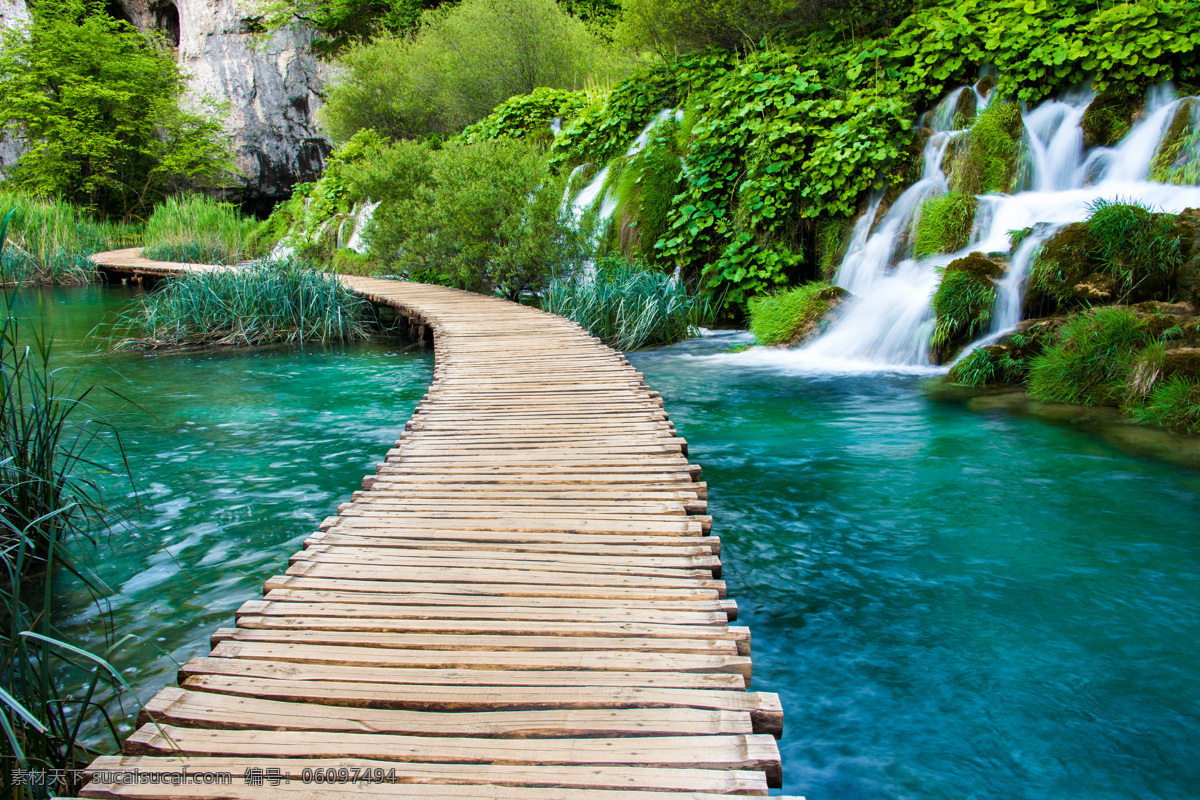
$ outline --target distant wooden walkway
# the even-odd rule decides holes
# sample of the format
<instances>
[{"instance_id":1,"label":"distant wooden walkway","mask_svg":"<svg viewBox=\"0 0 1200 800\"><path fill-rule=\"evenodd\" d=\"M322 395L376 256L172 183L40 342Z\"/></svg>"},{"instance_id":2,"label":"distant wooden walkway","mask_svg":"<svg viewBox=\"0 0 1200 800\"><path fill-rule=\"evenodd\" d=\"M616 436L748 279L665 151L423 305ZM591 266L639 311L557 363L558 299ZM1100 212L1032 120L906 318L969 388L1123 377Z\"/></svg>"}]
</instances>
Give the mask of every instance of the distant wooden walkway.
<instances>
[{"instance_id":1,"label":"distant wooden walkway","mask_svg":"<svg viewBox=\"0 0 1200 800\"><path fill-rule=\"evenodd\" d=\"M601 800L762 795L779 783L782 712L777 695L745 691L751 675L750 632L728 624L737 614L720 578L720 542L709 533L705 487L661 403L625 358L565 319L512 303L445 288L390 280L344 277L351 289L430 328L436 345L435 378L400 440L337 515L324 521L283 573L267 580L264 598L243 604L232 627L215 631L210 655L191 659L179 672L179 686L165 687L152 701L121 756L97 758L82 796L109 798L319 798L354 795L463 800ZM107 270L177 275L188 266L143 261L131 250L96 255ZM232 783L151 784L106 772L177 773L230 773Z\"/></svg>"}]
</instances>

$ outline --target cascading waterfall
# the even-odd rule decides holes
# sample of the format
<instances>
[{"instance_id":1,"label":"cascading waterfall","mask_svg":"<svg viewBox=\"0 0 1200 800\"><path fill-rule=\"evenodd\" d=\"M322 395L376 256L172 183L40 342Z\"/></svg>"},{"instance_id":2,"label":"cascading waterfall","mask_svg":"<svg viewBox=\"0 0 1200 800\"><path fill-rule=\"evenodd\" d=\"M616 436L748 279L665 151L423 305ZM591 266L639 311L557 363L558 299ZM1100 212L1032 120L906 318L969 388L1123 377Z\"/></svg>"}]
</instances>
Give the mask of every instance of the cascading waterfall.
<instances>
[{"instance_id":1,"label":"cascading waterfall","mask_svg":"<svg viewBox=\"0 0 1200 800\"><path fill-rule=\"evenodd\" d=\"M1023 162L1017 166L1022 189L1016 193L981 195L968 245L961 251L918 260L912 257L911 238L922 202L948 190L942 162L949 141L967 131L950 130L961 93L969 87L955 91L925 118L933 132L925 148L925 164L923 177L900 195L879 222L874 221L882 194L874 194L853 232L851 243L834 281L853 295L826 332L803 348L790 351L755 349L742 357L805 370L832 371L902 370L909 371L940 370L929 359L934 323L931 300L940 279L938 268L971 252L1010 253L1010 232L1032 227L1033 231L1008 258L1008 272L999 280L991 330L963 352L1000 338L1020 322L1022 299L1034 259L1041 244L1064 225L1086 219L1097 200L1138 202L1171 214L1200 205L1200 187L1159 183L1148 180L1151 163L1178 105L1170 86L1150 91L1142 117L1116 147L1097 147L1085 153L1081 120L1092 95L1077 94L1046 102L1024 113ZM988 98L977 93L980 109Z\"/></svg>"},{"instance_id":2,"label":"cascading waterfall","mask_svg":"<svg viewBox=\"0 0 1200 800\"><path fill-rule=\"evenodd\" d=\"M590 182L572 199L571 194L571 186L572 180L568 180L568 187L564 195L562 207L564 211L569 209L576 223L580 224L589 213L594 214L594 221L592 229L596 240L594 244L598 247L600 238L607 229L617 207L616 191L606 185L611 170L606 166L599 170ZM648 143L652 130L660 123L673 115L676 120L682 120L684 112L671 109L662 109L642 130L630 145L625 154L627 158L637 155ZM588 274L594 273L594 263L590 261L584 266ZM589 166L584 164L571 173L571 179Z\"/></svg>"}]
</instances>

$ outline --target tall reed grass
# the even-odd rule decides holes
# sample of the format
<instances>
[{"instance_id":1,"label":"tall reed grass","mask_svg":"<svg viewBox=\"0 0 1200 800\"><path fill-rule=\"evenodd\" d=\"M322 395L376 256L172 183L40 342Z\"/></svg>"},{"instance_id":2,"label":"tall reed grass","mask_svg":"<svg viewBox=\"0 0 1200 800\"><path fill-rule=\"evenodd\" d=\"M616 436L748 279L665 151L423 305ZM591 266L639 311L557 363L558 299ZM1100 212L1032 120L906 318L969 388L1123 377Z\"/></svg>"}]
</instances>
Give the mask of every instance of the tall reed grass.
<instances>
[{"instance_id":1,"label":"tall reed grass","mask_svg":"<svg viewBox=\"0 0 1200 800\"><path fill-rule=\"evenodd\" d=\"M8 192L0 192L0 216L12 213L7 245L0 257L0 283L10 285L22 282L69 284L87 282L95 276L95 269L88 256L95 252L137 245L141 238L141 227L135 224L96 221L79 208L61 199L44 199Z\"/></svg>"},{"instance_id":2,"label":"tall reed grass","mask_svg":"<svg viewBox=\"0 0 1200 800\"><path fill-rule=\"evenodd\" d=\"M216 200L205 195L194 194L169 199L156 206L146 225L143 254L147 258L163 261L226 265L235 264L258 255L255 242L260 223L255 219L242 215L236 206Z\"/></svg>"},{"instance_id":3,"label":"tall reed grass","mask_svg":"<svg viewBox=\"0 0 1200 800\"><path fill-rule=\"evenodd\" d=\"M648 270L620 259L606 259L599 262L594 275L575 275L554 279L541 296L541 308L579 323L583 328L618 350L632 350L680 341L695 335L697 328L713 324L719 306L707 298L690 294L682 282L666 273Z\"/></svg>"},{"instance_id":4,"label":"tall reed grass","mask_svg":"<svg viewBox=\"0 0 1200 800\"><path fill-rule=\"evenodd\" d=\"M103 684L130 690L119 672L102 656L93 655L67 642L55 625L55 583L64 576L78 580L100 602L104 587L82 555L109 516L94 475L110 471L95 459L108 448L127 476L130 470L115 430L93 414L87 399L94 390L51 370L52 338L39 325L22 326L15 312L16 291L3 294L4 309L0 321L0 759L3 763L3 796L32 799L77 791L67 770L78 768L99 751L81 742L80 733L87 719L101 716L112 734L114 749L121 743L115 726L94 697ZM21 785L12 779L15 768L62 775L62 779ZM16 216L11 210L0 228L0 254L9 220Z\"/></svg>"},{"instance_id":5,"label":"tall reed grass","mask_svg":"<svg viewBox=\"0 0 1200 800\"><path fill-rule=\"evenodd\" d=\"M192 273L169 281L152 293L141 296L135 306L118 319L116 348L212 345L257 345L304 342L348 342L369 337L374 307L340 284L334 277L293 261L262 263L242 269Z\"/></svg>"}]
</instances>

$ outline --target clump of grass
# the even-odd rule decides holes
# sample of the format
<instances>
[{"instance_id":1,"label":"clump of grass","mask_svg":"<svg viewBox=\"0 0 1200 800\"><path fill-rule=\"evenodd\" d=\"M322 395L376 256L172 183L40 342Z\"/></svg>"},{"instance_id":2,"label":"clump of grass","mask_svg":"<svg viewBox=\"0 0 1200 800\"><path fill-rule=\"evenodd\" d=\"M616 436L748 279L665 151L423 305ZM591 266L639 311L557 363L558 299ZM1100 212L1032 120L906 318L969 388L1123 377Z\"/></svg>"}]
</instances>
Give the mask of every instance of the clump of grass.
<instances>
[{"instance_id":1,"label":"clump of grass","mask_svg":"<svg viewBox=\"0 0 1200 800\"><path fill-rule=\"evenodd\" d=\"M963 249L968 244L977 208L977 199L972 195L955 192L928 198L922 205L918 214L913 245L914 257L925 258L937 254L954 252Z\"/></svg>"},{"instance_id":2,"label":"clump of grass","mask_svg":"<svg viewBox=\"0 0 1200 800\"><path fill-rule=\"evenodd\" d=\"M128 476L129 466L114 430L102 420L80 418L91 413L87 396L94 390L64 379L49 366L53 339L40 327L25 331L14 312L17 296L11 292L2 297L5 307L0 322L0 741L3 745L6 779L14 767L58 773L63 779L25 788L14 787L14 797L73 794L79 789L78 775L62 771L79 769L100 751L81 743L80 732L86 719L105 713L93 700L101 684L130 690L119 672L108 661L69 644L54 625L57 578L72 575L98 600L103 585L79 555L79 545L90 545L93 532L102 530L109 515L93 475L110 469L94 460L107 444ZM121 740L106 716L114 750ZM0 253L2 249L11 211L0 228ZM71 695L72 685L83 685L82 697Z\"/></svg>"},{"instance_id":3,"label":"clump of grass","mask_svg":"<svg viewBox=\"0 0 1200 800\"><path fill-rule=\"evenodd\" d=\"M73 284L89 282L95 275L95 268L88 256L96 252L135 245L140 237L140 227L132 224L96 221L75 206L61 199L47 198L5 192L0 194L0 217L12 213L7 245L0 257L0 283L10 285L24 281L45 284Z\"/></svg>"},{"instance_id":4,"label":"clump of grass","mask_svg":"<svg viewBox=\"0 0 1200 800\"><path fill-rule=\"evenodd\" d=\"M252 218L242 215L236 206L213 199L204 195L194 194L169 199L156 206L146 225L143 254L148 259L187 263L234 264L256 255L249 250L261 224Z\"/></svg>"},{"instance_id":5,"label":"clump of grass","mask_svg":"<svg viewBox=\"0 0 1200 800\"><path fill-rule=\"evenodd\" d=\"M839 267L844 254L848 234L854 223L853 219L827 218L820 220L817 225L816 246L820 275L823 280L831 281Z\"/></svg>"},{"instance_id":6,"label":"clump of grass","mask_svg":"<svg viewBox=\"0 0 1200 800\"><path fill-rule=\"evenodd\" d=\"M948 154L950 161L947 171L950 185L955 192L970 195L1009 191L1016 168L1022 124L1019 104L1007 102L994 102L980 113L970 131L962 137Z\"/></svg>"},{"instance_id":7,"label":"clump of grass","mask_svg":"<svg viewBox=\"0 0 1200 800\"><path fill-rule=\"evenodd\" d=\"M1171 428L1194 434L1200 434L1200 380L1179 375L1175 375L1159 383L1154 389L1144 405L1132 409L1132 415L1138 422Z\"/></svg>"},{"instance_id":8,"label":"clump of grass","mask_svg":"<svg viewBox=\"0 0 1200 800\"><path fill-rule=\"evenodd\" d=\"M822 317L846 294L843 289L821 282L814 282L794 288L752 298L749 302L749 328L760 345L796 344L814 330Z\"/></svg>"},{"instance_id":9,"label":"clump of grass","mask_svg":"<svg viewBox=\"0 0 1200 800\"><path fill-rule=\"evenodd\" d=\"M1129 376L1137 352L1150 343L1151 335L1134 311L1123 307L1106 307L1071 316L1060 330L1056 341L1031 363L1029 377L1029 394L1037 399L1089 405L1120 406L1125 399Z\"/></svg>"},{"instance_id":10,"label":"clump of grass","mask_svg":"<svg viewBox=\"0 0 1200 800\"><path fill-rule=\"evenodd\" d=\"M171 347L205 345L230 345L251 346L280 343L319 342L348 342L369 337L372 306L339 283L334 277L292 261L260 264L251 268L193 273L166 282L155 292L141 296L136 305L119 319L118 328L124 335L116 347Z\"/></svg>"},{"instance_id":11,"label":"clump of grass","mask_svg":"<svg viewBox=\"0 0 1200 800\"><path fill-rule=\"evenodd\" d=\"M616 349L626 351L681 341L695 335L698 328L711 325L716 316L718 304L689 292L683 282L661 271L651 270L618 258L609 258L599 261L595 275L576 275L554 279L541 296L541 308L568 318Z\"/></svg>"},{"instance_id":12,"label":"clump of grass","mask_svg":"<svg viewBox=\"0 0 1200 800\"><path fill-rule=\"evenodd\" d=\"M1180 241L1174 229L1175 215L1153 212L1145 206L1117 201L1098 200L1090 207L1091 215L1087 222L1088 231L1097 244L1096 259L1100 270L1114 278L1121 298L1150 298L1169 291L1171 279L1183 262Z\"/></svg>"},{"instance_id":13,"label":"clump of grass","mask_svg":"<svg viewBox=\"0 0 1200 800\"><path fill-rule=\"evenodd\" d=\"M942 276L931 303L936 317L936 325L931 343L936 358L940 364L954 356L961 348L986 330L991 322L997 294L994 279L1003 273L1001 266L978 253L972 253L966 257L955 260L939 271Z\"/></svg>"}]
</instances>

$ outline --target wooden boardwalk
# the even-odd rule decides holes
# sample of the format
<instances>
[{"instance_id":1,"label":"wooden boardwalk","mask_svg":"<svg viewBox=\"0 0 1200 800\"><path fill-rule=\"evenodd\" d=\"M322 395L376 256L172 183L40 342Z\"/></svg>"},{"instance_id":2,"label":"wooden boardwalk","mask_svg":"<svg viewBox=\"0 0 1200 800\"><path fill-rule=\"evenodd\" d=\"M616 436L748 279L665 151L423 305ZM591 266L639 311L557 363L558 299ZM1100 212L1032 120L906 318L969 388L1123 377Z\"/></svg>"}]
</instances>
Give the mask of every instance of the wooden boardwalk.
<instances>
[{"instance_id":1,"label":"wooden boardwalk","mask_svg":"<svg viewBox=\"0 0 1200 800\"><path fill-rule=\"evenodd\" d=\"M283 573L266 580L264 598L243 604L232 627L215 631L210 655L191 659L179 671L179 683L155 695L120 756L98 758L81 796L96 798L321 798L354 794L395 798L601 800L764 795L781 781L782 710L777 695L745 691L751 676L750 632L728 624L737 614L720 578L720 541L709 534L705 488L661 402L624 358L567 320L505 301L439 287L390 280L346 277L344 283L379 304L389 305L433 333L437 354L433 382L396 445L337 515L324 521ZM131 250L95 256L109 270L171 275L189 267L143 261ZM185 766L189 774L230 773L231 784L127 782L114 772L179 773ZM367 774L371 782L317 782L345 776Z\"/></svg>"}]
</instances>

